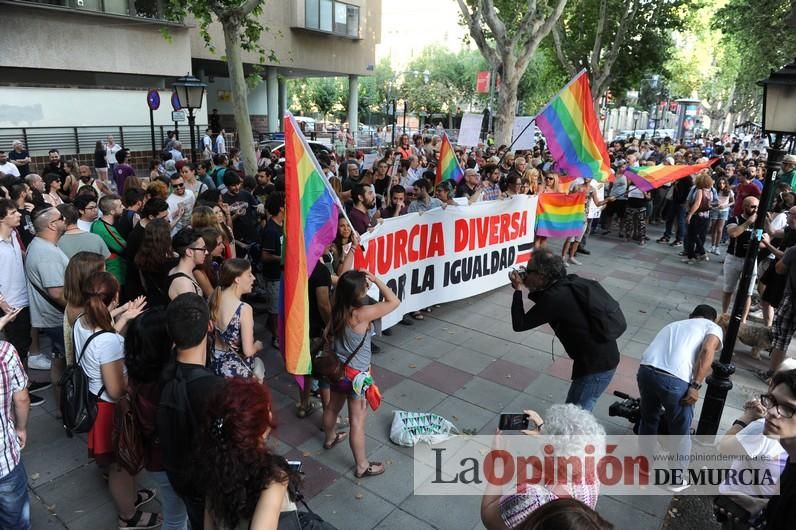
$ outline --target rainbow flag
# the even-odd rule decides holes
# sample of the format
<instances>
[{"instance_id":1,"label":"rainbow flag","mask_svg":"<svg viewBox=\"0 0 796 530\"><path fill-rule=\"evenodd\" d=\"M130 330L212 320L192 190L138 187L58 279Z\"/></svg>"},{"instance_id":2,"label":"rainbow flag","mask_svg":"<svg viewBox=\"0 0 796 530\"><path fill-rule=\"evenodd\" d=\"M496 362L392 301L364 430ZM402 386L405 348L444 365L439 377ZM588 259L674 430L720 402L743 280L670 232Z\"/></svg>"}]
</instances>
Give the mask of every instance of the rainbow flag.
<instances>
[{"instance_id":1,"label":"rainbow flag","mask_svg":"<svg viewBox=\"0 0 796 530\"><path fill-rule=\"evenodd\" d=\"M547 237L553 237L560 238L581 236L585 225L585 209L586 193L580 192L571 194L561 193L543 193L539 195L536 217L536 226L535 235Z\"/></svg>"},{"instance_id":2,"label":"rainbow flag","mask_svg":"<svg viewBox=\"0 0 796 530\"><path fill-rule=\"evenodd\" d=\"M281 287L280 320L280 342L288 373L302 375L311 373L309 329L308 279L323 252L337 235L339 200L330 185L293 116L288 114L284 119L285 141L285 179L284 268Z\"/></svg>"},{"instance_id":3,"label":"rainbow flag","mask_svg":"<svg viewBox=\"0 0 796 530\"><path fill-rule=\"evenodd\" d=\"M464 173L459 163L453 148L446 133L443 132L438 164L436 170L436 180L435 185L445 180L452 179L458 184L462 180Z\"/></svg>"},{"instance_id":4,"label":"rainbow flag","mask_svg":"<svg viewBox=\"0 0 796 530\"><path fill-rule=\"evenodd\" d=\"M607 149L594 111L587 72L583 70L560 91L535 118L536 123L546 139L548 147L558 168L566 172L567 176L582 177L591 177L599 181L606 181L612 174Z\"/></svg>"},{"instance_id":5,"label":"rainbow flag","mask_svg":"<svg viewBox=\"0 0 796 530\"><path fill-rule=\"evenodd\" d=\"M642 191L647 192L679 179L692 175L707 168L717 161L717 157L705 163L692 165L659 165L625 169L625 175Z\"/></svg>"}]
</instances>

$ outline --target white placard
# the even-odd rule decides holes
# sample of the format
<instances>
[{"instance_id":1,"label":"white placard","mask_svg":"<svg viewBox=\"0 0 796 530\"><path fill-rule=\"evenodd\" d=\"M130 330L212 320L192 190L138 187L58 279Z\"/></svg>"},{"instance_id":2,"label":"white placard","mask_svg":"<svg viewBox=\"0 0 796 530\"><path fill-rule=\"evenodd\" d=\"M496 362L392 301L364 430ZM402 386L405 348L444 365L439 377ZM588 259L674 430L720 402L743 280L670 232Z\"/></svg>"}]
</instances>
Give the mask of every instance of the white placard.
<instances>
[{"instance_id":1,"label":"white placard","mask_svg":"<svg viewBox=\"0 0 796 530\"><path fill-rule=\"evenodd\" d=\"M465 113L462 117L457 143L458 146L475 147L480 143L480 138L483 115L478 113Z\"/></svg>"},{"instance_id":2,"label":"white placard","mask_svg":"<svg viewBox=\"0 0 796 530\"><path fill-rule=\"evenodd\" d=\"M527 264L533 244L537 197L521 195L510 199L479 202L468 206L451 205L444 209L436 208L421 214L413 213L387 219L362 236L363 252L356 252L354 268L358 270L365 268L384 281L401 299L400 307L382 319L382 328L386 329L398 323L404 315L433 305L470 297L508 284L508 269Z\"/></svg>"},{"instance_id":3,"label":"white placard","mask_svg":"<svg viewBox=\"0 0 796 530\"><path fill-rule=\"evenodd\" d=\"M514 121L512 134L513 150L523 150L532 149L534 146L536 141L534 136L535 128L533 125L528 126L534 121L534 116L517 116Z\"/></svg>"},{"instance_id":4,"label":"white placard","mask_svg":"<svg viewBox=\"0 0 796 530\"><path fill-rule=\"evenodd\" d=\"M378 157L378 152L368 153L364 155L364 159L363 164L365 169L368 170L373 168L373 165L376 161Z\"/></svg>"}]
</instances>

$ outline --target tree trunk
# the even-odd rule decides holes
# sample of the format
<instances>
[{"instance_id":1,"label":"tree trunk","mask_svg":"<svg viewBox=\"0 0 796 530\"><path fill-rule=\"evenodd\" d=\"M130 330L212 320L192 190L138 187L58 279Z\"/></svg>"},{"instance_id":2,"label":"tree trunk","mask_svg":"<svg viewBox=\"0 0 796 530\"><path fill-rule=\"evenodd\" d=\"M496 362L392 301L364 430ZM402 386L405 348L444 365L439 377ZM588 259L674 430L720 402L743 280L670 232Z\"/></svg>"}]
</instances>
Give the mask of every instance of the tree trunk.
<instances>
[{"instance_id":1,"label":"tree trunk","mask_svg":"<svg viewBox=\"0 0 796 530\"><path fill-rule=\"evenodd\" d=\"M512 133L514 120L516 115L518 87L522 73L518 69L516 65L516 61L512 58L507 61L504 57L501 81L498 93L494 127L495 131L495 141L496 145L510 145L512 140Z\"/></svg>"},{"instance_id":2,"label":"tree trunk","mask_svg":"<svg viewBox=\"0 0 796 530\"><path fill-rule=\"evenodd\" d=\"M253 134L248 107L248 89L244 73L239 34L240 23L233 17L221 21L224 35L226 56L230 78L233 111L236 125L244 170L246 175L255 175L257 167L256 155Z\"/></svg>"}]
</instances>

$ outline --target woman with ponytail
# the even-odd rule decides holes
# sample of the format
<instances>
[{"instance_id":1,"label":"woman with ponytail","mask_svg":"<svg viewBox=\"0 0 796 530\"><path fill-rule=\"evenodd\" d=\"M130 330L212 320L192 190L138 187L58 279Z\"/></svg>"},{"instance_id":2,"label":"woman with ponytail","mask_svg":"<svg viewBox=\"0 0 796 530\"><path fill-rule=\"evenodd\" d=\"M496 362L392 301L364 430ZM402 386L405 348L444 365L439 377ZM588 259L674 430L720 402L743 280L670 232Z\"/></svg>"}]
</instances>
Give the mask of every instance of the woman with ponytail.
<instances>
[{"instance_id":1,"label":"woman with ponytail","mask_svg":"<svg viewBox=\"0 0 796 530\"><path fill-rule=\"evenodd\" d=\"M114 464L114 447L112 438L115 402L127 393L127 384L124 366L124 338L115 331L111 313L118 305L119 283L109 272L99 271L90 275L82 284L83 312L75 321L73 326L75 359L88 378L90 392L97 396L97 415L88 436L89 457L94 458L98 465L108 467L108 483L118 514L118 525L120 529L129 528L146 529L158 527L162 522L157 514L138 510L140 506L154 498L155 492L146 489L136 492L136 479L120 466Z\"/></svg>"},{"instance_id":2,"label":"woman with ponytail","mask_svg":"<svg viewBox=\"0 0 796 530\"><path fill-rule=\"evenodd\" d=\"M264 375L261 362L257 365L255 355L264 348L262 342L254 339L253 311L250 305L241 301L241 296L251 292L254 280L250 262L244 259L234 258L224 262L220 268L218 282L210 302L211 317L215 326L215 342L211 362L211 369L218 375L225 377L242 377L249 378L255 376L262 381Z\"/></svg>"}]
</instances>

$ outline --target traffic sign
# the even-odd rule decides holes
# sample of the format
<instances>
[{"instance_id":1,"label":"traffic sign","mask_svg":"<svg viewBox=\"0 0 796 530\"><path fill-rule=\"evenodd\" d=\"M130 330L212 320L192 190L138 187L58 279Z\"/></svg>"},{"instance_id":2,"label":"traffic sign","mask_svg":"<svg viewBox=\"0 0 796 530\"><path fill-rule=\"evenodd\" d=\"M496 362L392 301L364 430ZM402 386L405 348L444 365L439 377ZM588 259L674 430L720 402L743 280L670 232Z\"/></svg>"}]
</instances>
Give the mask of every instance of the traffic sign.
<instances>
[{"instance_id":1,"label":"traffic sign","mask_svg":"<svg viewBox=\"0 0 796 530\"><path fill-rule=\"evenodd\" d=\"M181 122L186 120L186 115L185 111L181 110L177 110L179 111L173 111L171 114L173 123L174 122Z\"/></svg>"},{"instance_id":2,"label":"traffic sign","mask_svg":"<svg viewBox=\"0 0 796 530\"><path fill-rule=\"evenodd\" d=\"M147 103L149 108L154 111L158 109L160 105L160 97L158 91L155 89L150 89L147 93Z\"/></svg>"},{"instance_id":3,"label":"traffic sign","mask_svg":"<svg viewBox=\"0 0 796 530\"><path fill-rule=\"evenodd\" d=\"M179 111L182 107L177 93L176 90L172 92L171 99L171 104L173 108L174 111Z\"/></svg>"}]
</instances>

